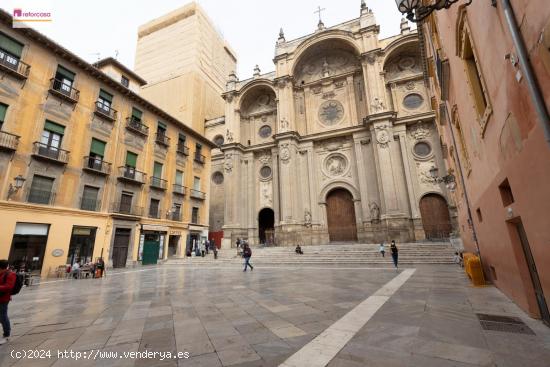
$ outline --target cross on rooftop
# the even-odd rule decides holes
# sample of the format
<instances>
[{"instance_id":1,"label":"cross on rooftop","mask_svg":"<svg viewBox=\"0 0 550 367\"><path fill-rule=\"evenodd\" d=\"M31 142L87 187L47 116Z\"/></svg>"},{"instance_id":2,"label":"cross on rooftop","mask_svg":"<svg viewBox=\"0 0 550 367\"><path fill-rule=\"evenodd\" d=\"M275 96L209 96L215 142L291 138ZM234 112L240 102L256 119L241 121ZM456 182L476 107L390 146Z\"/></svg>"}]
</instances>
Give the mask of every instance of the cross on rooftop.
<instances>
[{"instance_id":1,"label":"cross on rooftop","mask_svg":"<svg viewBox=\"0 0 550 367\"><path fill-rule=\"evenodd\" d=\"M314 11L314 13L318 13L319 17L319 22L321 22L321 12L327 9L323 8L322 9L319 5L316 11Z\"/></svg>"}]
</instances>

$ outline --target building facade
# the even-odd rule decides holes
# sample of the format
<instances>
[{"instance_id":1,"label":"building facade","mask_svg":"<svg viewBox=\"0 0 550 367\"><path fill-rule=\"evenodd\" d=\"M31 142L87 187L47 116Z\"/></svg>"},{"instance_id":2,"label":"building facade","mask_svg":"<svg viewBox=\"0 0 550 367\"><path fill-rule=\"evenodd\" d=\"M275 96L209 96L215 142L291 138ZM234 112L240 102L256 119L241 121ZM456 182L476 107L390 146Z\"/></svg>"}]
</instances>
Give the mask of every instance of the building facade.
<instances>
[{"instance_id":1,"label":"building facade","mask_svg":"<svg viewBox=\"0 0 550 367\"><path fill-rule=\"evenodd\" d=\"M378 39L379 27L371 10L363 2L359 18L328 28L321 21L315 33L290 41L286 41L282 29L275 47L275 71L262 75L257 67L252 78L240 81L232 73L223 96L225 100L225 117L206 121L206 136L221 147L213 150L211 183L212 189L210 225L213 232L222 231L224 246L234 245L236 238L247 238L251 244L274 242L279 245L336 241L374 242L392 239L400 241L446 238L453 229L454 205L448 196L445 185L436 182L429 174L431 167L444 167L433 111L425 84L418 35L403 22L401 34L385 39Z\"/></svg>"},{"instance_id":2,"label":"building facade","mask_svg":"<svg viewBox=\"0 0 550 367\"><path fill-rule=\"evenodd\" d=\"M425 48L430 76L430 92L438 109L438 126L447 155L446 164L457 177L458 188L453 194L457 205L459 226L465 250L480 253L486 277L532 316L541 317L550 323L548 309L550 290L550 253L547 248L550 243L548 212L550 205L550 187L547 183L550 173L550 130L548 114L550 103L550 10L546 1L499 0L494 2L474 2L469 6L455 6L447 10L433 13L422 25L425 36ZM531 67L534 84L542 97L540 103L535 102L524 67ZM514 42L512 36L514 28L527 51L523 66L520 60L520 49ZM520 25L515 29L514 22Z\"/></svg>"},{"instance_id":3,"label":"building facade","mask_svg":"<svg viewBox=\"0 0 550 367\"><path fill-rule=\"evenodd\" d=\"M13 29L11 15L0 11L0 258L8 258L15 267L23 264L44 276L54 274L60 267L77 261L88 262L103 256L109 266L120 267L142 263L153 263L168 256L185 252L186 245L194 239L207 236L208 220L208 194L210 170L210 150L213 144L183 123L135 93L145 81L113 59L101 61L94 67L33 29Z\"/></svg>"},{"instance_id":4,"label":"building facade","mask_svg":"<svg viewBox=\"0 0 550 367\"><path fill-rule=\"evenodd\" d=\"M224 102L220 94L224 91L227 75L236 68L236 58L234 53L214 27L207 15L197 3L192 2L182 7L139 27L135 66L135 71L147 80L147 85L142 87L140 94L159 106L200 133L204 133L204 123L206 119L211 119L224 114Z\"/></svg>"}]
</instances>

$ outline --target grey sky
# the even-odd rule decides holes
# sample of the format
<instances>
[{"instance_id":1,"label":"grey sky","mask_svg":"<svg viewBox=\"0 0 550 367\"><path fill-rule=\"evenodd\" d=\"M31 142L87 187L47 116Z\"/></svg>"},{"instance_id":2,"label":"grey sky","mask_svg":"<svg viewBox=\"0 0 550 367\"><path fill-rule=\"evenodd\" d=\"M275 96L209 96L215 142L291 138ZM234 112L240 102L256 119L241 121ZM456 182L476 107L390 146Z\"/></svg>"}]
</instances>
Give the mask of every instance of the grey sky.
<instances>
[{"instance_id":1,"label":"grey sky","mask_svg":"<svg viewBox=\"0 0 550 367\"><path fill-rule=\"evenodd\" d=\"M238 75L241 80L251 76L255 64L259 65L263 73L274 69L272 61L275 43L279 32L279 27L283 27L287 41L314 32L318 18L314 12L318 5L327 10L322 12L323 23L328 27L359 16L360 8L360 0L279 0L275 1L259 0L198 0L199 4L204 8L215 25L236 53L238 58ZM115 50L118 50L118 60L132 68L134 64L135 50L138 26L179 7L187 3L187 0L100 0L90 1L78 0L51 0L54 21L50 24L41 25L40 31L88 61L92 62L98 59L96 53L100 53L100 57L115 56ZM367 5L373 9L378 23L381 27L380 37L384 38L398 33L401 15L397 11L394 0L367 0ZM15 5L21 7L25 0L2 0L2 8L11 13Z\"/></svg>"}]
</instances>

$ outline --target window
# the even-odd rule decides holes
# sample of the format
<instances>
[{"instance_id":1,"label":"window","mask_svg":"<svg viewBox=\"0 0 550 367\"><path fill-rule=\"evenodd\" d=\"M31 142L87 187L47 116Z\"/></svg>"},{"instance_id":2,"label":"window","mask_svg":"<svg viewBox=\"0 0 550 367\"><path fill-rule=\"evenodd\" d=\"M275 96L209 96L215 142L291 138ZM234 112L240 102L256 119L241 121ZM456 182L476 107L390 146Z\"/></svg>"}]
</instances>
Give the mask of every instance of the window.
<instances>
[{"instance_id":1,"label":"window","mask_svg":"<svg viewBox=\"0 0 550 367\"><path fill-rule=\"evenodd\" d=\"M415 93L412 93L408 95L403 99L403 104L405 108L410 109L416 109L420 107L422 105L423 101L423 97L419 94Z\"/></svg>"},{"instance_id":2,"label":"window","mask_svg":"<svg viewBox=\"0 0 550 367\"><path fill-rule=\"evenodd\" d=\"M201 144L197 143L196 144L196 150L195 148L196 154L200 155L201 154L202 146Z\"/></svg>"},{"instance_id":3,"label":"window","mask_svg":"<svg viewBox=\"0 0 550 367\"><path fill-rule=\"evenodd\" d=\"M194 190L200 191L200 185L201 187L200 178L195 176L194 178L193 187Z\"/></svg>"},{"instance_id":4,"label":"window","mask_svg":"<svg viewBox=\"0 0 550 367\"><path fill-rule=\"evenodd\" d=\"M222 135L218 135L214 137L213 142L218 146L220 146L224 144L224 137Z\"/></svg>"},{"instance_id":5,"label":"window","mask_svg":"<svg viewBox=\"0 0 550 367\"><path fill-rule=\"evenodd\" d=\"M505 179L498 187L500 192L502 201L504 206L508 206L514 203L514 197L508 179Z\"/></svg>"},{"instance_id":6,"label":"window","mask_svg":"<svg viewBox=\"0 0 550 367\"><path fill-rule=\"evenodd\" d=\"M222 184L224 180L224 177L222 172L218 171L212 174L212 182L213 182L218 185Z\"/></svg>"},{"instance_id":7,"label":"window","mask_svg":"<svg viewBox=\"0 0 550 367\"><path fill-rule=\"evenodd\" d=\"M7 111L8 105L7 105L0 103L0 131L2 127L5 120L6 113Z\"/></svg>"},{"instance_id":8,"label":"window","mask_svg":"<svg viewBox=\"0 0 550 367\"><path fill-rule=\"evenodd\" d=\"M413 148L414 154L419 157L422 158L428 157L431 153L432 152L431 145L426 142L422 141L417 143L416 143Z\"/></svg>"},{"instance_id":9,"label":"window","mask_svg":"<svg viewBox=\"0 0 550 367\"><path fill-rule=\"evenodd\" d=\"M192 208L191 223L199 223L199 209L198 207L194 207Z\"/></svg>"},{"instance_id":10,"label":"window","mask_svg":"<svg viewBox=\"0 0 550 367\"><path fill-rule=\"evenodd\" d=\"M53 195L54 195L52 191L54 180L55 179L47 177L36 175L34 175L27 201L30 203L46 204L50 204L53 199Z\"/></svg>"},{"instance_id":11,"label":"window","mask_svg":"<svg viewBox=\"0 0 550 367\"><path fill-rule=\"evenodd\" d=\"M88 161L88 167L94 169L102 171L102 164L104 156L106 143L97 139L93 138L92 139Z\"/></svg>"},{"instance_id":12,"label":"window","mask_svg":"<svg viewBox=\"0 0 550 367\"><path fill-rule=\"evenodd\" d=\"M471 165L467 148L460 122L458 114L458 110L456 105L455 105L452 112L453 118L452 120L458 135L459 144L463 159L463 166L468 176L471 172Z\"/></svg>"},{"instance_id":13,"label":"window","mask_svg":"<svg viewBox=\"0 0 550 367\"><path fill-rule=\"evenodd\" d=\"M129 167L135 168L136 167L137 159L138 155L134 153L127 151L126 160L126 166Z\"/></svg>"},{"instance_id":14,"label":"window","mask_svg":"<svg viewBox=\"0 0 550 367\"><path fill-rule=\"evenodd\" d=\"M186 141L186 137L185 135L180 133L178 137L178 144L182 144L180 145L184 146Z\"/></svg>"},{"instance_id":15,"label":"window","mask_svg":"<svg viewBox=\"0 0 550 367\"><path fill-rule=\"evenodd\" d=\"M63 93L70 94L73 83L75 77L75 73L65 68L60 65L59 64L55 76L54 89Z\"/></svg>"},{"instance_id":16,"label":"window","mask_svg":"<svg viewBox=\"0 0 550 367\"><path fill-rule=\"evenodd\" d=\"M163 165L163 164L158 162L154 162L153 173L153 175L151 179L151 184L156 187L163 187L162 177Z\"/></svg>"},{"instance_id":17,"label":"window","mask_svg":"<svg viewBox=\"0 0 550 367\"><path fill-rule=\"evenodd\" d=\"M202 147L202 145L198 143L196 143L195 154L195 161L199 162L200 163L204 163L204 157L201 153Z\"/></svg>"},{"instance_id":18,"label":"window","mask_svg":"<svg viewBox=\"0 0 550 367\"><path fill-rule=\"evenodd\" d=\"M101 89L100 90L97 103L97 107L101 110L108 114L110 113L110 111L112 103L113 96L110 94Z\"/></svg>"},{"instance_id":19,"label":"window","mask_svg":"<svg viewBox=\"0 0 550 367\"><path fill-rule=\"evenodd\" d=\"M119 212L122 213L130 213L131 211L133 197L133 193L124 191L121 194L121 199L119 208Z\"/></svg>"},{"instance_id":20,"label":"window","mask_svg":"<svg viewBox=\"0 0 550 367\"><path fill-rule=\"evenodd\" d=\"M260 137L264 138L268 138L272 134L272 130L270 126L269 125L265 125L261 127L260 126L259 133L258 131Z\"/></svg>"},{"instance_id":21,"label":"window","mask_svg":"<svg viewBox=\"0 0 550 367\"><path fill-rule=\"evenodd\" d=\"M0 62L5 65L14 69L17 69L22 52L24 46L10 37L0 32Z\"/></svg>"},{"instance_id":22,"label":"window","mask_svg":"<svg viewBox=\"0 0 550 367\"><path fill-rule=\"evenodd\" d=\"M132 120L134 121L141 122L142 116L142 111L134 107L132 109Z\"/></svg>"},{"instance_id":23,"label":"window","mask_svg":"<svg viewBox=\"0 0 550 367\"><path fill-rule=\"evenodd\" d=\"M157 134L164 137L166 134L166 128L167 130L166 124L160 121L158 121L157 128Z\"/></svg>"},{"instance_id":24,"label":"window","mask_svg":"<svg viewBox=\"0 0 550 367\"><path fill-rule=\"evenodd\" d=\"M85 185L83 191L80 208L83 210L96 211L99 209L99 204L98 200L99 188Z\"/></svg>"},{"instance_id":25,"label":"window","mask_svg":"<svg viewBox=\"0 0 550 367\"><path fill-rule=\"evenodd\" d=\"M176 170L175 183L177 185L183 186L183 171L179 170Z\"/></svg>"},{"instance_id":26,"label":"window","mask_svg":"<svg viewBox=\"0 0 550 367\"><path fill-rule=\"evenodd\" d=\"M267 166L262 166L260 169L260 177L264 179L270 178L272 174L272 170L271 167Z\"/></svg>"},{"instance_id":27,"label":"window","mask_svg":"<svg viewBox=\"0 0 550 367\"><path fill-rule=\"evenodd\" d=\"M154 218L159 218L159 209L160 201L157 199L152 199L150 200L149 217Z\"/></svg>"},{"instance_id":28,"label":"window","mask_svg":"<svg viewBox=\"0 0 550 367\"><path fill-rule=\"evenodd\" d=\"M65 127L47 120L46 121L43 132L41 137L39 149L39 153L40 155L49 157L54 159L58 159L60 154L60 149Z\"/></svg>"},{"instance_id":29,"label":"window","mask_svg":"<svg viewBox=\"0 0 550 367\"><path fill-rule=\"evenodd\" d=\"M124 87L128 88L129 86L129 79L123 75L121 77L121 83Z\"/></svg>"}]
</instances>

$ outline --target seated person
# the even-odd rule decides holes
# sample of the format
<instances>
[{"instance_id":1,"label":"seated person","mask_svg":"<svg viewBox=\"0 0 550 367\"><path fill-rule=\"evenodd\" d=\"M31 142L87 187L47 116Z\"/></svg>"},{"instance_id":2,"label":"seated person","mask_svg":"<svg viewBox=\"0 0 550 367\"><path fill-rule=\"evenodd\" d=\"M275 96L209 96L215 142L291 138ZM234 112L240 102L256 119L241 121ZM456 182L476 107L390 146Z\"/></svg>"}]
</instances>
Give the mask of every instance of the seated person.
<instances>
[{"instance_id":1,"label":"seated person","mask_svg":"<svg viewBox=\"0 0 550 367\"><path fill-rule=\"evenodd\" d=\"M296 253L299 254L303 254L303 252L300 245L297 245L296 249L295 250Z\"/></svg>"}]
</instances>

